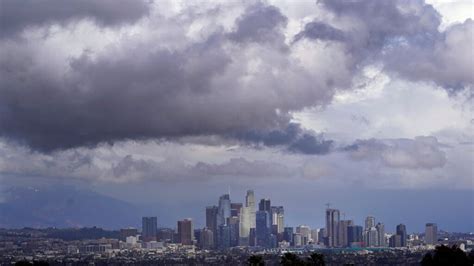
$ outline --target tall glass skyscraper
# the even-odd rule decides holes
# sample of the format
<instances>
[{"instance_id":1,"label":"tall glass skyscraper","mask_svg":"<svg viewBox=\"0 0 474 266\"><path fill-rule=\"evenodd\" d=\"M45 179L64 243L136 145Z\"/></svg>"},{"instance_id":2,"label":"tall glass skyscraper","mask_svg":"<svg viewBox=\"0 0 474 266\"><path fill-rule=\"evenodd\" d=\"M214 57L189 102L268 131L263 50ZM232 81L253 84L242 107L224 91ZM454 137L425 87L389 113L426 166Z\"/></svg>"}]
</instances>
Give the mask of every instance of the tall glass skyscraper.
<instances>
[{"instance_id":1,"label":"tall glass skyscraper","mask_svg":"<svg viewBox=\"0 0 474 266\"><path fill-rule=\"evenodd\" d=\"M231 214L231 203L229 194L223 194L219 199L218 209L217 224L218 226L224 224L226 224L227 220L227 218L229 218Z\"/></svg>"},{"instance_id":2,"label":"tall glass skyscraper","mask_svg":"<svg viewBox=\"0 0 474 266\"><path fill-rule=\"evenodd\" d=\"M271 211L271 203L270 199L261 199L260 203L259 204L259 211L266 211L270 213Z\"/></svg>"},{"instance_id":3,"label":"tall glass skyscraper","mask_svg":"<svg viewBox=\"0 0 474 266\"><path fill-rule=\"evenodd\" d=\"M213 238L211 242L214 245L218 244L217 243L217 233L218 227L217 223L218 211L218 207L216 206L210 206L206 207L206 226L212 233L211 237Z\"/></svg>"},{"instance_id":4,"label":"tall glass skyscraper","mask_svg":"<svg viewBox=\"0 0 474 266\"><path fill-rule=\"evenodd\" d=\"M245 199L245 206L249 208L249 214L250 228L255 228L256 226L256 206L254 192L253 190L248 190Z\"/></svg>"},{"instance_id":5,"label":"tall glass skyscraper","mask_svg":"<svg viewBox=\"0 0 474 266\"><path fill-rule=\"evenodd\" d=\"M403 224L398 224L396 228L396 234L399 235L400 235L400 246L402 247L406 247L407 245L407 237L406 226Z\"/></svg>"},{"instance_id":6,"label":"tall glass skyscraper","mask_svg":"<svg viewBox=\"0 0 474 266\"><path fill-rule=\"evenodd\" d=\"M256 214L256 246L267 247L268 243L270 231L270 215L268 211L257 211Z\"/></svg>"},{"instance_id":7,"label":"tall glass skyscraper","mask_svg":"<svg viewBox=\"0 0 474 266\"><path fill-rule=\"evenodd\" d=\"M338 240L337 235L338 231L338 227L340 219L340 214L339 210L335 209L328 209L330 208L326 209L326 231L325 229L326 237L326 243L328 247L337 247L338 245Z\"/></svg>"},{"instance_id":8,"label":"tall glass skyscraper","mask_svg":"<svg viewBox=\"0 0 474 266\"><path fill-rule=\"evenodd\" d=\"M430 245L436 245L438 241L437 232L437 224L433 223L427 223L425 229L425 244Z\"/></svg>"},{"instance_id":9,"label":"tall glass skyscraper","mask_svg":"<svg viewBox=\"0 0 474 266\"><path fill-rule=\"evenodd\" d=\"M157 217L142 217L142 237L143 241L151 241L156 240L157 234Z\"/></svg>"}]
</instances>

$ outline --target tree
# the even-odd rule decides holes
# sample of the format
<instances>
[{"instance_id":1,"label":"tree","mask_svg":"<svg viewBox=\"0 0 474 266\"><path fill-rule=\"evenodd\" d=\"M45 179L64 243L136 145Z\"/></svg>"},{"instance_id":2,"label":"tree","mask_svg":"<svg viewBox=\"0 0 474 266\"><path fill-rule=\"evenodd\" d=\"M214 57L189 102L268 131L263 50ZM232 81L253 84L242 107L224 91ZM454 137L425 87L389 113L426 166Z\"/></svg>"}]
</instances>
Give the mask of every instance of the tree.
<instances>
[{"instance_id":1,"label":"tree","mask_svg":"<svg viewBox=\"0 0 474 266\"><path fill-rule=\"evenodd\" d=\"M307 261L308 261L308 265L319 266L325 266L324 255L315 252L311 254Z\"/></svg>"},{"instance_id":2,"label":"tree","mask_svg":"<svg viewBox=\"0 0 474 266\"><path fill-rule=\"evenodd\" d=\"M305 265L304 261L299 258L300 257L295 254L291 253L285 253L281 258L280 263L281 265L288 266L301 266Z\"/></svg>"},{"instance_id":3,"label":"tree","mask_svg":"<svg viewBox=\"0 0 474 266\"><path fill-rule=\"evenodd\" d=\"M469 266L473 265L474 261L463 251L454 244L450 249L450 247L443 245L435 247L433 254L429 253L425 254L421 262L421 266L442 266L440 265L447 266L465 266L463 265Z\"/></svg>"},{"instance_id":4,"label":"tree","mask_svg":"<svg viewBox=\"0 0 474 266\"><path fill-rule=\"evenodd\" d=\"M253 266L264 266L265 264L263 257L258 255L251 255L248 259L248 265Z\"/></svg>"}]
</instances>

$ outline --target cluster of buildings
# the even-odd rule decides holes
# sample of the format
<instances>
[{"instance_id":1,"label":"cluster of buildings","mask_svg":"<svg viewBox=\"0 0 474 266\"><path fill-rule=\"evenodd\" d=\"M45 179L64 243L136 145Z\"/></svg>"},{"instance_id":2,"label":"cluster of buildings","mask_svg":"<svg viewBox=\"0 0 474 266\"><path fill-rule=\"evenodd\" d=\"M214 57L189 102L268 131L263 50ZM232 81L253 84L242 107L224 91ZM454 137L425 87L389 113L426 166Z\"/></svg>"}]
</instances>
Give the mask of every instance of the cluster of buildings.
<instances>
[{"instance_id":1,"label":"cluster of buildings","mask_svg":"<svg viewBox=\"0 0 474 266\"><path fill-rule=\"evenodd\" d=\"M195 245L202 249L211 250L224 250L235 247L286 248L312 246L333 248L388 247L407 247L408 241L406 226L402 224L397 225L394 234L387 234L383 223L377 222L374 216L368 216L365 220L365 226L356 225L353 220L341 218L340 210L327 207L325 214L326 227L313 229L306 225L301 225L296 228L285 226L285 214L283 206L273 206L270 199L264 198L257 202L253 190L248 190L245 196L244 203L232 202L228 193L219 197L217 205L206 207L205 215L206 219L205 227L201 229L194 229L193 220L189 218L177 222L177 230L163 228L157 229L157 217L143 217L142 224L141 242L145 245L161 245L159 241L178 243L185 245ZM433 223L427 223L423 242L416 237L409 240L413 243L428 245L436 245L438 240L437 231L437 225ZM133 246L138 244L138 229L122 229L127 244Z\"/></svg>"}]
</instances>

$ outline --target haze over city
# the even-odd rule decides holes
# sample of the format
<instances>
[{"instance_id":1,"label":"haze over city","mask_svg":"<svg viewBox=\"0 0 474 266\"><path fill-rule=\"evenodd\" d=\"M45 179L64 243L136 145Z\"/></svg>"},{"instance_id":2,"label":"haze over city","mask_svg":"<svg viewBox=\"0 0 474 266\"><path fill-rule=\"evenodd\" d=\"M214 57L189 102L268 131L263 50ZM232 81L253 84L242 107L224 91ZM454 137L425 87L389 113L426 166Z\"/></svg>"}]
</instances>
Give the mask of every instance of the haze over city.
<instances>
[{"instance_id":1,"label":"haze over city","mask_svg":"<svg viewBox=\"0 0 474 266\"><path fill-rule=\"evenodd\" d=\"M178 220L191 217L195 228L204 228L206 206L216 205L218 197L229 192L233 202L243 202L248 189L254 189L256 200L269 197L274 205L285 207L285 226L309 225L313 228L325 228L327 202L361 225L369 214L383 222L387 231L394 231L397 224L404 223L408 232L424 232L426 223L436 223L439 230L468 233L474 231L474 189L473 46L474 26L472 1L415 0L361 1L324 0L314 1L210 1L86 0L70 2L57 0L25 1L0 0L0 228L100 226L109 229L141 226L141 216L157 217L158 226L175 227Z\"/></svg>"}]
</instances>

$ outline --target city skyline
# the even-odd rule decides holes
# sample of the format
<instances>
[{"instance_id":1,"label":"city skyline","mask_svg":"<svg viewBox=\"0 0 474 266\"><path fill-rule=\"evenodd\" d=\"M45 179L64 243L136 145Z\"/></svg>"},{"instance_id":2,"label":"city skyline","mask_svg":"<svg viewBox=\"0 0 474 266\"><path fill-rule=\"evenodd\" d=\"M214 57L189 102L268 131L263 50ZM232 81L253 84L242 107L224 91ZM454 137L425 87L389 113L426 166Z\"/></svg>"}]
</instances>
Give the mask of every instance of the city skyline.
<instances>
[{"instance_id":1,"label":"city skyline","mask_svg":"<svg viewBox=\"0 0 474 266\"><path fill-rule=\"evenodd\" d=\"M241 231L244 238L254 233L250 228L264 227L271 222L278 234L285 233L285 223L295 227L302 224L322 228L331 223L331 243L348 242L347 236L359 238L359 224L368 234L370 243L378 243L382 231L390 231L403 221L408 231L425 232L426 223L437 223L426 231L474 232L474 59L474 22L472 0L389 0L331 0L179 1L119 0L37 1L0 0L0 228L33 227L78 227L97 226L113 229L128 225L139 227L142 221L134 217L158 216L158 223L172 228L181 220L182 237L188 239L189 226L185 218L191 217L197 229L205 225L205 207L217 205L218 221L224 231ZM327 220L325 214L327 202L339 211ZM240 199L233 206L227 196L215 201L225 192ZM365 218L372 214L377 221L366 230ZM245 224L228 217L241 212ZM258 237L261 242L275 240L264 233ZM254 197L244 198L249 187L255 191Z\"/></svg>"}]
</instances>

